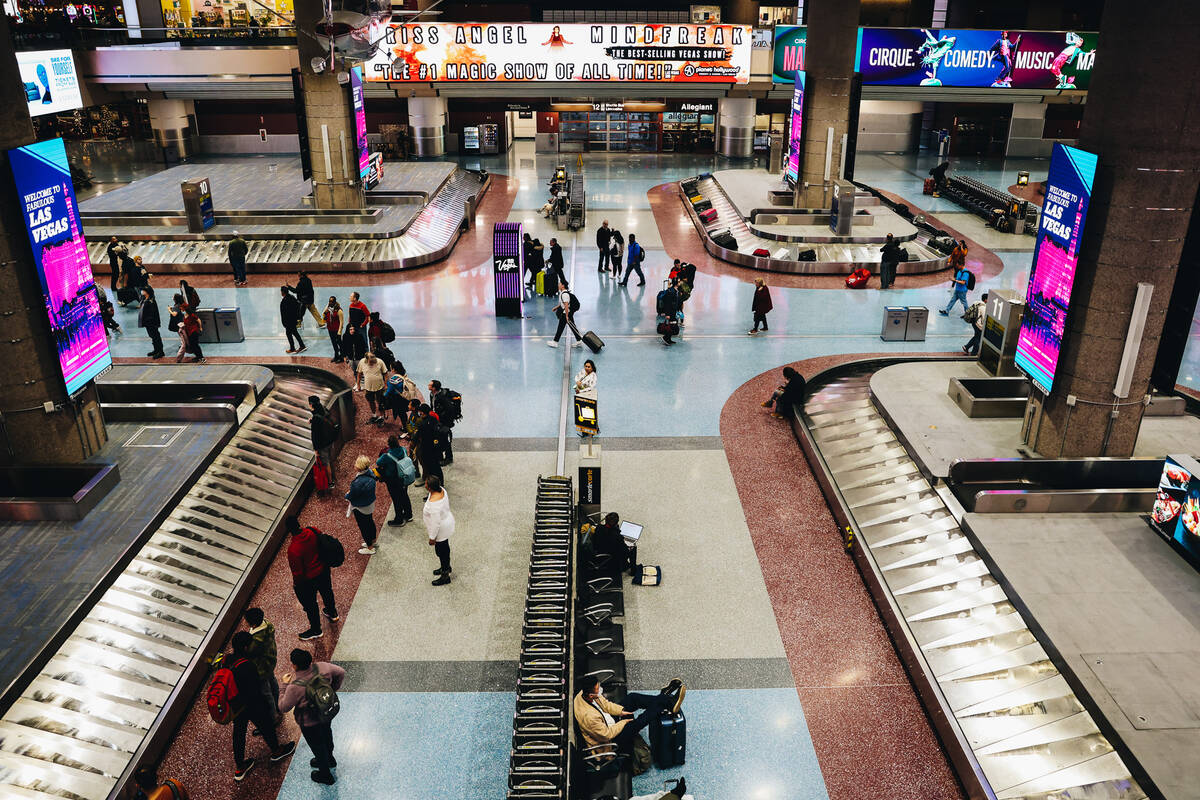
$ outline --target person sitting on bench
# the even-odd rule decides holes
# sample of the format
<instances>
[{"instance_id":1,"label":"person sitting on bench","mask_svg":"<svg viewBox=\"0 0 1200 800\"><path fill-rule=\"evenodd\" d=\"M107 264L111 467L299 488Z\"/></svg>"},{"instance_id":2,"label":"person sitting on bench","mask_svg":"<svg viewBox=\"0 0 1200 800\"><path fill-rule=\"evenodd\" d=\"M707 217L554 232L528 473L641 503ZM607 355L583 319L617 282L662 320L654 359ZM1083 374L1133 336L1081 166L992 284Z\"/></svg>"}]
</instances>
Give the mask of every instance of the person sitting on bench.
<instances>
[{"instance_id":1,"label":"person sitting on bench","mask_svg":"<svg viewBox=\"0 0 1200 800\"><path fill-rule=\"evenodd\" d=\"M596 528L591 535L591 544L593 555L604 559L598 571L605 575L613 576L619 584L621 573L627 569L632 571L636 561L636 547L629 547L621 531L619 514L611 512L604 516L604 523Z\"/></svg>"},{"instance_id":2,"label":"person sitting on bench","mask_svg":"<svg viewBox=\"0 0 1200 800\"><path fill-rule=\"evenodd\" d=\"M633 738L663 712L678 714L687 689L679 678L672 679L657 695L637 693L627 693L623 707L605 699L600 680L594 676L586 676L582 681L582 687L572 701L575 720L588 747L608 744L615 745L615 753L631 754ZM643 710L642 714L635 717L634 710Z\"/></svg>"}]
</instances>

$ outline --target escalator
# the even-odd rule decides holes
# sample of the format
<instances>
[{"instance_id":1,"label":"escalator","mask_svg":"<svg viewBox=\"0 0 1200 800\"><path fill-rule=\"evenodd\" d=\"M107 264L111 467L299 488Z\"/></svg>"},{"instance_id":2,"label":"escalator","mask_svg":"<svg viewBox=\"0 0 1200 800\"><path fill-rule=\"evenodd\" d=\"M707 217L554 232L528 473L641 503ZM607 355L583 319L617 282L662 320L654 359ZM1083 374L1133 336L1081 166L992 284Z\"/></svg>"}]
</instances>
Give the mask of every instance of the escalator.
<instances>
[{"instance_id":1,"label":"escalator","mask_svg":"<svg viewBox=\"0 0 1200 800\"><path fill-rule=\"evenodd\" d=\"M276 377L273 388L248 416L219 454L0 720L0 796L33 800L101 800L109 797L134 760L166 707L174 698L185 674L203 659L202 649L228 604L303 483L313 459L309 436L308 395L329 399L332 390L304 377Z\"/></svg>"},{"instance_id":2,"label":"escalator","mask_svg":"<svg viewBox=\"0 0 1200 800\"><path fill-rule=\"evenodd\" d=\"M824 471L825 491L835 514L855 535L853 552L960 778L970 795L1006 800L1086 797L1131 800L1147 797L1128 767L1041 644L940 495L928 481L873 404L869 383L873 369L863 369L814 386L797 433L817 472Z\"/></svg>"}]
</instances>

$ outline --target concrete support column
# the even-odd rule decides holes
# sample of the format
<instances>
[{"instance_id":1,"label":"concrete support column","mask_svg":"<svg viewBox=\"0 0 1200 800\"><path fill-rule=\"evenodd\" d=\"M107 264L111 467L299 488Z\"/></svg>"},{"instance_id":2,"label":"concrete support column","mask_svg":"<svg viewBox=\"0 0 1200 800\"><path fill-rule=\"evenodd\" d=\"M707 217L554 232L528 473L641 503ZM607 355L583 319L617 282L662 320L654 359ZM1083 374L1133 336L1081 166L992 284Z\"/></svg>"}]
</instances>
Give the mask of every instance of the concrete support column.
<instances>
[{"instance_id":1,"label":"concrete support column","mask_svg":"<svg viewBox=\"0 0 1200 800\"><path fill-rule=\"evenodd\" d=\"M718 99L717 137L717 152L724 156L739 158L750 158L753 154L753 141L756 104L755 98L734 97L725 97Z\"/></svg>"},{"instance_id":2,"label":"concrete support column","mask_svg":"<svg viewBox=\"0 0 1200 800\"><path fill-rule=\"evenodd\" d=\"M1043 103L1013 103L1006 153L1007 157L1048 157L1052 150L1052 141L1043 139L1046 110L1047 106Z\"/></svg>"},{"instance_id":3,"label":"concrete support column","mask_svg":"<svg viewBox=\"0 0 1200 800\"><path fill-rule=\"evenodd\" d=\"M435 157L444 155L447 111L446 100L441 97L409 97L408 102L409 123L412 139L412 151L415 155Z\"/></svg>"},{"instance_id":4,"label":"concrete support column","mask_svg":"<svg viewBox=\"0 0 1200 800\"><path fill-rule=\"evenodd\" d=\"M175 147L179 158L187 158L196 151L196 131L194 127L195 113L193 100L163 99L149 99L148 104L149 117L154 134L156 147L164 148Z\"/></svg>"},{"instance_id":5,"label":"concrete support column","mask_svg":"<svg viewBox=\"0 0 1200 800\"><path fill-rule=\"evenodd\" d=\"M0 308L5 330L0 346L0 464L50 463L55 464L78 463L98 450L107 438L93 385L85 388L74 401L67 397L57 354L50 336L44 295L23 221L23 213L7 161L7 150L34 142L36 138L26 108L14 52L11 48L0 54L0 107L8 109L0 119ZM9 41L9 26L6 18L0 18L0 41ZM54 410L47 414L42 407L45 402L54 403Z\"/></svg>"},{"instance_id":6,"label":"concrete support column","mask_svg":"<svg viewBox=\"0 0 1200 800\"><path fill-rule=\"evenodd\" d=\"M824 180L829 127L833 129L832 144L829 148L830 181L837 179L837 168L840 162L842 135L849 133L851 86L854 73L860 8L860 0L812 0L806 4L808 27L808 45L806 55L806 108L804 156L800 179L801 206L824 209L830 204L832 185Z\"/></svg>"},{"instance_id":7,"label":"concrete support column","mask_svg":"<svg viewBox=\"0 0 1200 800\"><path fill-rule=\"evenodd\" d=\"M1100 155L1053 392L1043 401L1039 392L1032 402L1031 446L1045 456L1130 456L1137 438L1144 407L1137 404L1120 406L1113 420L1113 393L1138 282L1154 284L1152 302L1134 369L1128 401L1137 401L1148 391L1150 375L1200 179L1200 84L1177 79L1200 69L1200 19L1191 0L1167 0L1148 4L1121 0L1105 4L1101 28L1105 48L1123 54L1119 60L1098 61L1080 132L1079 148ZM1170 58L1164 55L1160 33L1171 30ZM1067 405L1068 394L1079 398L1074 409Z\"/></svg>"}]
</instances>

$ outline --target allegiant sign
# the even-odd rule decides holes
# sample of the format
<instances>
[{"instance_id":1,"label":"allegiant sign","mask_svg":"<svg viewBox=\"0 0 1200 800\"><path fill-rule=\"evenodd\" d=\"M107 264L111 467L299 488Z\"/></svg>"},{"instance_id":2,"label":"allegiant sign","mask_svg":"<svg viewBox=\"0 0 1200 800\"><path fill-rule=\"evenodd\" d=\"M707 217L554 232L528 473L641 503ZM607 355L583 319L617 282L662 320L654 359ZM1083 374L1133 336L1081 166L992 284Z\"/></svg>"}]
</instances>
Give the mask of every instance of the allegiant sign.
<instances>
[{"instance_id":1,"label":"allegiant sign","mask_svg":"<svg viewBox=\"0 0 1200 800\"><path fill-rule=\"evenodd\" d=\"M388 25L382 33L384 47L364 65L365 78L370 81L410 82L453 81L525 82L650 82L743 84L749 82L752 27L743 25L649 24L543 24L427 23Z\"/></svg>"}]
</instances>

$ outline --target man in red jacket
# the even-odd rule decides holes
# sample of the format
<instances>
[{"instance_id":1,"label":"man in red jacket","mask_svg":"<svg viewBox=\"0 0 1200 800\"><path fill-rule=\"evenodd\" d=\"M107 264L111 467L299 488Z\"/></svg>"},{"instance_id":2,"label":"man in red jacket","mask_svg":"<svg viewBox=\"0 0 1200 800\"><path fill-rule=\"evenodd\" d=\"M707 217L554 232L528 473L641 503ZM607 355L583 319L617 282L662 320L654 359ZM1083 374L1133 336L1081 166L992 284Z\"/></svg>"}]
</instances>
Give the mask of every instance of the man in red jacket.
<instances>
[{"instance_id":1,"label":"man in red jacket","mask_svg":"<svg viewBox=\"0 0 1200 800\"><path fill-rule=\"evenodd\" d=\"M298 636L302 641L322 637L322 627L317 605L317 593L321 598L325 615L335 623L339 618L332 589L330 568L320 560L317 543L317 535L320 531L311 527L301 527L296 516L288 516L284 524L291 537L287 552L288 561L292 574L295 593L305 611L309 621L309 628Z\"/></svg>"}]
</instances>

